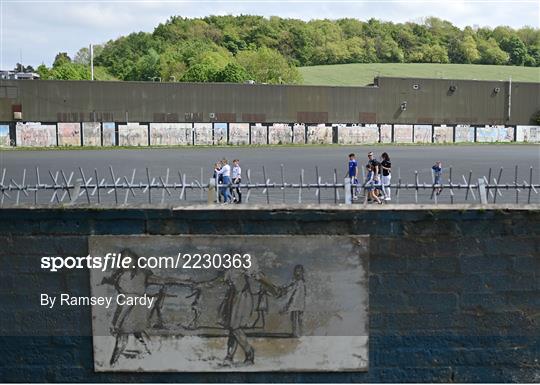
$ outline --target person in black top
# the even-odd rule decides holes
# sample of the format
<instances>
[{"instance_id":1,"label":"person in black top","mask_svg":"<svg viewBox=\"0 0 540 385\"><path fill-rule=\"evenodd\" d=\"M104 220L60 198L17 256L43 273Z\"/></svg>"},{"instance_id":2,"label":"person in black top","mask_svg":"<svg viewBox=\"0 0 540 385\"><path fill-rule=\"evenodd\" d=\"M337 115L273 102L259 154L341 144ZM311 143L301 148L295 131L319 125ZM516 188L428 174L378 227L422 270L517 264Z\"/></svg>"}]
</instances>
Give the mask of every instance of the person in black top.
<instances>
[{"instance_id":1,"label":"person in black top","mask_svg":"<svg viewBox=\"0 0 540 385\"><path fill-rule=\"evenodd\" d=\"M377 160L373 155L372 151L368 152L368 162L366 166L368 166L372 168L373 174L372 180L375 185L379 184L380 179L379 177L381 170L380 164ZM375 189L377 190L374 190L374 194L378 195L379 194L379 190ZM369 202L372 199L368 199Z\"/></svg>"},{"instance_id":2,"label":"person in black top","mask_svg":"<svg viewBox=\"0 0 540 385\"><path fill-rule=\"evenodd\" d=\"M380 164L380 167L382 171L382 179L383 191L385 196L384 199L388 201L391 200L391 191L389 186L388 186L391 182L391 162L388 154L385 151L381 156L382 160Z\"/></svg>"}]
</instances>

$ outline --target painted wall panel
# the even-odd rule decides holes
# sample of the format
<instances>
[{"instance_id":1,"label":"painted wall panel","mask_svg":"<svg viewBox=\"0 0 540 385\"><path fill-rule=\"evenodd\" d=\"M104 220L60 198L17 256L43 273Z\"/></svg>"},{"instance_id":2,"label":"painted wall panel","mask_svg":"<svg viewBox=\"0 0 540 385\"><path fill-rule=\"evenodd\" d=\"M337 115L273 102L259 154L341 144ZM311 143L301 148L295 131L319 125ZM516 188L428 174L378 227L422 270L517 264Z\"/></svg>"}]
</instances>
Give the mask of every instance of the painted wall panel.
<instances>
[{"instance_id":1,"label":"painted wall panel","mask_svg":"<svg viewBox=\"0 0 540 385\"><path fill-rule=\"evenodd\" d=\"M303 124L294 124L293 127L293 143L296 144L305 144L306 142L306 132L305 125Z\"/></svg>"},{"instance_id":2,"label":"painted wall panel","mask_svg":"<svg viewBox=\"0 0 540 385\"><path fill-rule=\"evenodd\" d=\"M0 125L0 146L3 147L8 147L11 145L9 131L9 125L2 125L4 124Z\"/></svg>"},{"instance_id":3,"label":"painted wall panel","mask_svg":"<svg viewBox=\"0 0 540 385\"><path fill-rule=\"evenodd\" d=\"M158 146L161 145L168 145L172 146L177 145L192 145L193 128L191 123L150 123L150 144Z\"/></svg>"},{"instance_id":4,"label":"painted wall panel","mask_svg":"<svg viewBox=\"0 0 540 385\"><path fill-rule=\"evenodd\" d=\"M275 123L268 127L268 144L288 144L292 143L292 125L280 123Z\"/></svg>"},{"instance_id":5,"label":"painted wall panel","mask_svg":"<svg viewBox=\"0 0 540 385\"><path fill-rule=\"evenodd\" d=\"M414 125L414 142L417 143L431 143L432 141L432 126L430 125Z\"/></svg>"},{"instance_id":6,"label":"painted wall panel","mask_svg":"<svg viewBox=\"0 0 540 385\"><path fill-rule=\"evenodd\" d=\"M229 144L234 145L249 145L249 137L250 131L249 123L229 123Z\"/></svg>"},{"instance_id":7,"label":"painted wall panel","mask_svg":"<svg viewBox=\"0 0 540 385\"><path fill-rule=\"evenodd\" d=\"M453 127L451 126L441 125L443 126L435 126L434 129L434 135L433 139L434 143L453 143Z\"/></svg>"},{"instance_id":8,"label":"painted wall panel","mask_svg":"<svg viewBox=\"0 0 540 385\"><path fill-rule=\"evenodd\" d=\"M381 124L380 127L380 142L383 143L392 143L392 125L388 124Z\"/></svg>"},{"instance_id":9,"label":"painted wall panel","mask_svg":"<svg viewBox=\"0 0 540 385\"><path fill-rule=\"evenodd\" d=\"M536 143L540 142L540 126L517 126L516 139L517 142L523 142Z\"/></svg>"},{"instance_id":10,"label":"painted wall panel","mask_svg":"<svg viewBox=\"0 0 540 385\"><path fill-rule=\"evenodd\" d=\"M214 135L213 138L213 144L216 145L226 145L227 143L227 137L228 133L227 132L228 128L227 127L227 123L214 123L213 126Z\"/></svg>"},{"instance_id":11,"label":"painted wall panel","mask_svg":"<svg viewBox=\"0 0 540 385\"><path fill-rule=\"evenodd\" d=\"M36 122L26 122L28 123L17 122L16 127L16 140L17 146L26 147L40 147L57 146L56 125L47 125Z\"/></svg>"},{"instance_id":12,"label":"painted wall panel","mask_svg":"<svg viewBox=\"0 0 540 385\"><path fill-rule=\"evenodd\" d=\"M118 126L119 144L121 146L148 146L148 125L143 125L135 122L133 123L122 124Z\"/></svg>"},{"instance_id":13,"label":"painted wall panel","mask_svg":"<svg viewBox=\"0 0 540 385\"><path fill-rule=\"evenodd\" d=\"M250 126L251 134L251 144L256 145L263 145L268 144L267 138L267 134L268 130L267 126L260 124L255 124Z\"/></svg>"},{"instance_id":14,"label":"painted wall panel","mask_svg":"<svg viewBox=\"0 0 540 385\"><path fill-rule=\"evenodd\" d=\"M456 125L455 128L455 141L456 143L465 142L474 142L474 127L473 127L469 125Z\"/></svg>"},{"instance_id":15,"label":"painted wall panel","mask_svg":"<svg viewBox=\"0 0 540 385\"><path fill-rule=\"evenodd\" d=\"M332 144L333 135L332 132L332 125L320 124L315 125L309 125L307 129L307 144Z\"/></svg>"},{"instance_id":16,"label":"painted wall panel","mask_svg":"<svg viewBox=\"0 0 540 385\"><path fill-rule=\"evenodd\" d=\"M102 124L103 146L116 146L117 144L115 130L115 123L113 122L103 122Z\"/></svg>"},{"instance_id":17,"label":"painted wall panel","mask_svg":"<svg viewBox=\"0 0 540 385\"><path fill-rule=\"evenodd\" d=\"M80 123L61 123L63 122L57 124L58 128L58 146L81 146L81 129Z\"/></svg>"},{"instance_id":18,"label":"painted wall panel","mask_svg":"<svg viewBox=\"0 0 540 385\"><path fill-rule=\"evenodd\" d=\"M194 123L194 145L213 145L213 132L212 123Z\"/></svg>"},{"instance_id":19,"label":"painted wall panel","mask_svg":"<svg viewBox=\"0 0 540 385\"><path fill-rule=\"evenodd\" d=\"M101 146L101 122L82 122L83 142L83 146Z\"/></svg>"},{"instance_id":20,"label":"painted wall panel","mask_svg":"<svg viewBox=\"0 0 540 385\"><path fill-rule=\"evenodd\" d=\"M413 126L411 125L401 125L398 124L394 125L394 143L412 143L413 135Z\"/></svg>"}]
</instances>

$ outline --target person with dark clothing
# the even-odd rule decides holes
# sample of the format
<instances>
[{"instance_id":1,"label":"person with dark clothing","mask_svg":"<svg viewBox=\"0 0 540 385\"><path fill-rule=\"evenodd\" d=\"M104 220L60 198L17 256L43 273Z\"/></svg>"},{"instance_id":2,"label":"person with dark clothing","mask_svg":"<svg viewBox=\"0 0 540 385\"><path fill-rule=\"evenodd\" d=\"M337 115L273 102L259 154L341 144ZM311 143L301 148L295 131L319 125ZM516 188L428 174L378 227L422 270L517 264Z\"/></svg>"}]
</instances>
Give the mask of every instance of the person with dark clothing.
<instances>
[{"instance_id":1,"label":"person with dark clothing","mask_svg":"<svg viewBox=\"0 0 540 385\"><path fill-rule=\"evenodd\" d=\"M389 186L391 182L391 163L389 155L385 152L381 155L382 159L380 166L382 170L382 187L384 194L384 199L390 202L391 198L391 191Z\"/></svg>"}]
</instances>

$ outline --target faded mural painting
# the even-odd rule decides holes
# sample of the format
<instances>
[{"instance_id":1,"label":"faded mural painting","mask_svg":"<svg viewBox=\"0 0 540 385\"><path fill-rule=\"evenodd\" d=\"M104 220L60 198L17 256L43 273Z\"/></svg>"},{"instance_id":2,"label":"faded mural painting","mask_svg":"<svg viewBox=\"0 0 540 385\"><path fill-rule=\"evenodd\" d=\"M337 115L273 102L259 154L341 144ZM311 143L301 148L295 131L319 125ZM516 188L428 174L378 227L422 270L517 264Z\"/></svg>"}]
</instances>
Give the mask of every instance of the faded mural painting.
<instances>
[{"instance_id":1,"label":"faded mural painting","mask_svg":"<svg viewBox=\"0 0 540 385\"><path fill-rule=\"evenodd\" d=\"M58 146L81 146L81 127L80 123L57 123L58 131Z\"/></svg>"},{"instance_id":2,"label":"faded mural painting","mask_svg":"<svg viewBox=\"0 0 540 385\"><path fill-rule=\"evenodd\" d=\"M148 126L143 124L135 123L129 123L125 124L118 125L119 146L148 146Z\"/></svg>"},{"instance_id":3,"label":"faded mural painting","mask_svg":"<svg viewBox=\"0 0 540 385\"><path fill-rule=\"evenodd\" d=\"M267 126L265 126L261 124L255 124L250 126L251 134L251 144L258 145L263 145L268 144L267 137Z\"/></svg>"},{"instance_id":4,"label":"faded mural painting","mask_svg":"<svg viewBox=\"0 0 540 385\"><path fill-rule=\"evenodd\" d=\"M229 144L234 145L248 145L250 138L250 128L249 123L229 123Z\"/></svg>"},{"instance_id":5,"label":"faded mural painting","mask_svg":"<svg viewBox=\"0 0 540 385\"><path fill-rule=\"evenodd\" d=\"M9 130L9 125L2 125L4 124L0 125L0 146L3 147L9 147L11 144Z\"/></svg>"},{"instance_id":6,"label":"faded mural painting","mask_svg":"<svg viewBox=\"0 0 540 385\"><path fill-rule=\"evenodd\" d=\"M307 127L307 131L306 144L332 144L333 134L332 125L319 124L317 125L310 125Z\"/></svg>"},{"instance_id":7,"label":"faded mural painting","mask_svg":"<svg viewBox=\"0 0 540 385\"><path fill-rule=\"evenodd\" d=\"M211 123L194 123L193 133L194 137L194 145L213 145L213 131Z\"/></svg>"},{"instance_id":8,"label":"faded mural painting","mask_svg":"<svg viewBox=\"0 0 540 385\"><path fill-rule=\"evenodd\" d=\"M115 146L117 145L116 140L115 127L115 123L113 122L106 122L102 123L102 130L103 146Z\"/></svg>"},{"instance_id":9,"label":"faded mural painting","mask_svg":"<svg viewBox=\"0 0 540 385\"><path fill-rule=\"evenodd\" d=\"M474 127L473 127L469 125L456 125L455 128L455 141L456 143L463 142L474 142L475 138L474 133Z\"/></svg>"},{"instance_id":10,"label":"faded mural painting","mask_svg":"<svg viewBox=\"0 0 540 385\"><path fill-rule=\"evenodd\" d=\"M111 252L121 253L121 258L131 257L131 264L125 270L121 268L103 272L96 269L91 271L92 296L145 298L150 302L144 305L121 304L109 307L97 306L92 307L95 370L100 371L320 371L368 370L368 236L225 236L215 237L187 236L90 236L89 251L92 256L103 256ZM179 259L182 268L152 269L136 267L139 257L170 256L173 262ZM197 264L211 268L185 268ZM229 258L240 258L232 265Z\"/></svg>"},{"instance_id":11,"label":"faded mural painting","mask_svg":"<svg viewBox=\"0 0 540 385\"><path fill-rule=\"evenodd\" d=\"M268 127L268 144L292 144L292 128L290 124L275 123Z\"/></svg>"},{"instance_id":12,"label":"faded mural painting","mask_svg":"<svg viewBox=\"0 0 540 385\"><path fill-rule=\"evenodd\" d=\"M17 122L16 127L16 142L18 146L27 147L40 147L57 146L56 125L52 125L42 124L38 122L26 122L28 123Z\"/></svg>"},{"instance_id":13,"label":"faded mural painting","mask_svg":"<svg viewBox=\"0 0 540 385\"><path fill-rule=\"evenodd\" d=\"M417 143L431 143L432 141L432 126L430 125L414 125L414 142Z\"/></svg>"},{"instance_id":14,"label":"faded mural painting","mask_svg":"<svg viewBox=\"0 0 540 385\"><path fill-rule=\"evenodd\" d=\"M396 143L412 143L413 139L413 126L411 125L394 125L394 140L392 140Z\"/></svg>"},{"instance_id":15,"label":"faded mural painting","mask_svg":"<svg viewBox=\"0 0 540 385\"><path fill-rule=\"evenodd\" d=\"M213 144L216 145L225 145L227 144L228 134L228 128L227 123L214 123L213 128L214 129L213 134Z\"/></svg>"},{"instance_id":16,"label":"faded mural painting","mask_svg":"<svg viewBox=\"0 0 540 385\"><path fill-rule=\"evenodd\" d=\"M505 127L504 125L500 125L492 126L487 125L485 126L478 126L476 129L476 142L508 142L513 141L514 137L514 131L513 127Z\"/></svg>"},{"instance_id":17,"label":"faded mural painting","mask_svg":"<svg viewBox=\"0 0 540 385\"><path fill-rule=\"evenodd\" d=\"M150 123L150 145L167 145L171 146L178 145L192 145L192 127L191 123Z\"/></svg>"},{"instance_id":18,"label":"faded mural painting","mask_svg":"<svg viewBox=\"0 0 540 385\"><path fill-rule=\"evenodd\" d=\"M392 125L388 124L384 124L380 125L380 142L383 143L392 143L392 134L393 128L392 130Z\"/></svg>"},{"instance_id":19,"label":"faded mural painting","mask_svg":"<svg viewBox=\"0 0 540 385\"><path fill-rule=\"evenodd\" d=\"M293 143L296 144L305 144L306 142L306 129L304 124L294 124L293 127Z\"/></svg>"},{"instance_id":20,"label":"faded mural painting","mask_svg":"<svg viewBox=\"0 0 540 385\"><path fill-rule=\"evenodd\" d=\"M536 143L540 142L540 127L536 126L516 126L516 142L527 142Z\"/></svg>"},{"instance_id":21,"label":"faded mural painting","mask_svg":"<svg viewBox=\"0 0 540 385\"><path fill-rule=\"evenodd\" d=\"M453 127L444 125L440 126L434 126L433 138L433 142L436 143L452 143L453 141Z\"/></svg>"},{"instance_id":22,"label":"faded mural painting","mask_svg":"<svg viewBox=\"0 0 540 385\"><path fill-rule=\"evenodd\" d=\"M82 122L83 144L85 146L101 146L101 123L97 122Z\"/></svg>"}]
</instances>

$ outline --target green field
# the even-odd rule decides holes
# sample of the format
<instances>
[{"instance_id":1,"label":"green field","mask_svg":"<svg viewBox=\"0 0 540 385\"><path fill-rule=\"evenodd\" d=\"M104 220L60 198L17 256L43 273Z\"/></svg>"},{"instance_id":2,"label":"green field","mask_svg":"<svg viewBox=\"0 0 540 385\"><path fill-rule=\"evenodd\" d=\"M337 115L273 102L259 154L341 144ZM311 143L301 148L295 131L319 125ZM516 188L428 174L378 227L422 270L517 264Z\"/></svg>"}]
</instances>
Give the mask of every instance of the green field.
<instances>
[{"instance_id":1,"label":"green field","mask_svg":"<svg viewBox=\"0 0 540 385\"><path fill-rule=\"evenodd\" d=\"M481 80L508 80L511 75L513 81L540 82L540 68L536 67L503 66L487 65L461 64L435 64L413 63L372 63L368 64L347 64L304 67L299 68L306 85L322 85L351 86L366 85L373 82L373 79L377 76L401 77L432 78L472 79Z\"/></svg>"}]
</instances>

